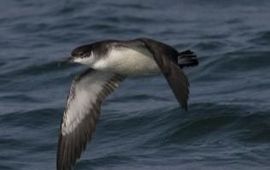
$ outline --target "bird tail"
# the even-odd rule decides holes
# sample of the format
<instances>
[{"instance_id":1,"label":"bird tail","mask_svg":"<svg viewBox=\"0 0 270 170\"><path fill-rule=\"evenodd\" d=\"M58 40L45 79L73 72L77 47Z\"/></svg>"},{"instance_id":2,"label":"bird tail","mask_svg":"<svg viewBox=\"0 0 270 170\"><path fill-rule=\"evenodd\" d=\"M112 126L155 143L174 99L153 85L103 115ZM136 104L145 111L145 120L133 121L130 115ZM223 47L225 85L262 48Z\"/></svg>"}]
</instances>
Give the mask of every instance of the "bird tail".
<instances>
[{"instance_id":1,"label":"bird tail","mask_svg":"<svg viewBox=\"0 0 270 170\"><path fill-rule=\"evenodd\" d=\"M179 66L182 68L185 67L195 66L199 64L199 62L197 58L196 54L195 54L191 51L189 50L185 50L187 51L180 52L178 56L178 61L177 61Z\"/></svg>"}]
</instances>

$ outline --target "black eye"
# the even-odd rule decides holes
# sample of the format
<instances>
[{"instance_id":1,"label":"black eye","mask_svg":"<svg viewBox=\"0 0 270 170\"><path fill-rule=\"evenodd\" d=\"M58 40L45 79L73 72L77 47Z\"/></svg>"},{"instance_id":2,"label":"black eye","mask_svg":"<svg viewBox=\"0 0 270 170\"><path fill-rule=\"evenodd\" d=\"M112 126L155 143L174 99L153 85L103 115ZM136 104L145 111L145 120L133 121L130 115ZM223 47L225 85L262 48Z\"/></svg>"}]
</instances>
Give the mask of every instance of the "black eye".
<instances>
[{"instance_id":1,"label":"black eye","mask_svg":"<svg viewBox=\"0 0 270 170\"><path fill-rule=\"evenodd\" d=\"M76 57L74 56L79 57L80 57L84 56L84 52L82 51L73 51L72 54L72 56Z\"/></svg>"},{"instance_id":2,"label":"black eye","mask_svg":"<svg viewBox=\"0 0 270 170\"><path fill-rule=\"evenodd\" d=\"M79 47L78 47L73 50L72 52L72 56L83 58L88 56L91 55L91 45L84 45Z\"/></svg>"}]
</instances>

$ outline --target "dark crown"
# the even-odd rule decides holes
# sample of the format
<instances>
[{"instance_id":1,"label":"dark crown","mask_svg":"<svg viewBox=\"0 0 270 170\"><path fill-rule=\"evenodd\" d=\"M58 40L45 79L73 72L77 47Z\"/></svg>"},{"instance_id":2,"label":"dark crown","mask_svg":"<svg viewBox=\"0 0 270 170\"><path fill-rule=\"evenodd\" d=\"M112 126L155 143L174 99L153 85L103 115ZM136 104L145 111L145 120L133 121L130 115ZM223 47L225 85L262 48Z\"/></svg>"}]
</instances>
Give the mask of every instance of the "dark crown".
<instances>
[{"instance_id":1,"label":"dark crown","mask_svg":"<svg viewBox=\"0 0 270 170\"><path fill-rule=\"evenodd\" d=\"M82 45L84 46L80 46L74 49L71 54L73 57L85 57L90 55L92 50L92 45Z\"/></svg>"}]
</instances>

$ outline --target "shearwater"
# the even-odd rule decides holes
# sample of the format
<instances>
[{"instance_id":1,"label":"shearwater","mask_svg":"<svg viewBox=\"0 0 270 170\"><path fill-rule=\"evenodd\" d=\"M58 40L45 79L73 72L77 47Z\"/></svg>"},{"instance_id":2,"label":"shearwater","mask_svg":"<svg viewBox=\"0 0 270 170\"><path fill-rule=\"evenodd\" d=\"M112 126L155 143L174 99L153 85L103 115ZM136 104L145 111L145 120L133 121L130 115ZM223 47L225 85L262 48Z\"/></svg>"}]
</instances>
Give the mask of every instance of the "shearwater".
<instances>
[{"instance_id":1,"label":"shearwater","mask_svg":"<svg viewBox=\"0 0 270 170\"><path fill-rule=\"evenodd\" d=\"M139 38L127 41L113 40L105 40L78 47L73 50L68 60L72 62L83 64L91 67L83 72L73 80L61 124L58 144L57 159L57 170L69 170L73 168L77 159L79 158L87 143L90 139L95 129L100 112L101 104L110 93L119 86L120 82L129 76L135 76L152 75L162 73L166 79L174 94L177 100L184 109L187 110L187 103L189 92L189 85L188 80L182 69L182 67L199 65L196 55L190 50L179 52L171 46L155 40L147 38Z\"/></svg>"}]
</instances>

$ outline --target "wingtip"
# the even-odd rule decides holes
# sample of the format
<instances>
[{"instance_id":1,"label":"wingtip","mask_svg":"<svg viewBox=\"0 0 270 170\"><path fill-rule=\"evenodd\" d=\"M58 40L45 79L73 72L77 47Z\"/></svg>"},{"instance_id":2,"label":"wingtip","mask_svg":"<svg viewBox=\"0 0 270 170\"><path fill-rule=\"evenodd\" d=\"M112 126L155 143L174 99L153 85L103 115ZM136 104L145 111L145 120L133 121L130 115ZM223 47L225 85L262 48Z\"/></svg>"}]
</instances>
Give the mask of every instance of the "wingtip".
<instances>
[{"instance_id":1,"label":"wingtip","mask_svg":"<svg viewBox=\"0 0 270 170\"><path fill-rule=\"evenodd\" d=\"M187 106L182 109L186 112L188 112L188 107Z\"/></svg>"},{"instance_id":2,"label":"wingtip","mask_svg":"<svg viewBox=\"0 0 270 170\"><path fill-rule=\"evenodd\" d=\"M185 104L181 104L182 111L183 110L186 112L188 112L188 106L186 102Z\"/></svg>"}]
</instances>

